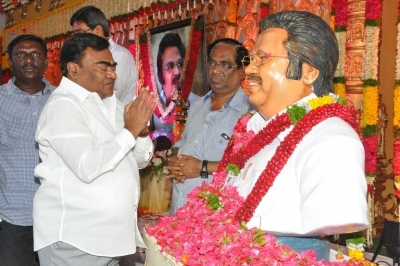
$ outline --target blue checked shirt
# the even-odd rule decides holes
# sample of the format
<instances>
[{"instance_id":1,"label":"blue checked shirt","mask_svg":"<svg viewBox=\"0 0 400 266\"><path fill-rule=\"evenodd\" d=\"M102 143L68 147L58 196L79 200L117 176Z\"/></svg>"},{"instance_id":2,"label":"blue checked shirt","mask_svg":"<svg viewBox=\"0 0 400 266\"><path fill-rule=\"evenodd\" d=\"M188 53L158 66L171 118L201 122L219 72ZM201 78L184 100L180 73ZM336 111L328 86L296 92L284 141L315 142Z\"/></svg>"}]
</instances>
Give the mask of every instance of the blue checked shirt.
<instances>
[{"instance_id":1,"label":"blue checked shirt","mask_svg":"<svg viewBox=\"0 0 400 266\"><path fill-rule=\"evenodd\" d=\"M235 94L220 110L211 111L212 100L213 92L211 91L194 103L190 110L187 122L181 139L173 145L179 148L179 154L183 154L195 157L201 160L216 161L220 161L228 143L228 138L231 137L233 129L238 119L245 113L253 109L253 107L248 101L248 97L243 91L241 87ZM171 201L170 214L175 214L178 208L182 207L187 201L187 194L195 188L199 186L204 182L212 182L212 174L208 179L196 178L187 179L184 183L178 183L174 180L172 185L173 189ZM221 135L227 136L227 138Z\"/></svg>"},{"instance_id":2,"label":"blue checked shirt","mask_svg":"<svg viewBox=\"0 0 400 266\"><path fill-rule=\"evenodd\" d=\"M42 80L46 85L44 90L32 95L22 91L14 85L15 76L10 81L0 87L0 218L12 224L23 226L32 226L32 214L33 198L39 186L39 182L34 178L34 168L39 163L38 146L35 140L35 135L38 119L43 108L52 91L56 88L45 79Z\"/></svg>"}]
</instances>

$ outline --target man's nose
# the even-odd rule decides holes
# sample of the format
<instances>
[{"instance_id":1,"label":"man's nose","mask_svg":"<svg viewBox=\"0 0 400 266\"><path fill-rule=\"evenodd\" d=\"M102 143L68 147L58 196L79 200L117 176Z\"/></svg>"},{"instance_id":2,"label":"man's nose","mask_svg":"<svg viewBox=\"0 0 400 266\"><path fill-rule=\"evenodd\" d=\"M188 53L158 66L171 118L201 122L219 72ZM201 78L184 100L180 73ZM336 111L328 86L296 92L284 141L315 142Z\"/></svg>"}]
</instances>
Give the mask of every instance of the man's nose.
<instances>
[{"instance_id":1,"label":"man's nose","mask_svg":"<svg viewBox=\"0 0 400 266\"><path fill-rule=\"evenodd\" d=\"M176 63L173 68L173 72L176 76L177 75L181 72L181 70Z\"/></svg>"},{"instance_id":2,"label":"man's nose","mask_svg":"<svg viewBox=\"0 0 400 266\"><path fill-rule=\"evenodd\" d=\"M24 62L34 62L35 60L34 56L32 54L26 53L28 54L25 54L24 58Z\"/></svg>"},{"instance_id":3,"label":"man's nose","mask_svg":"<svg viewBox=\"0 0 400 266\"><path fill-rule=\"evenodd\" d=\"M111 69L107 71L107 77L110 78L114 80L117 78L117 74L116 74L115 70Z\"/></svg>"},{"instance_id":4,"label":"man's nose","mask_svg":"<svg viewBox=\"0 0 400 266\"><path fill-rule=\"evenodd\" d=\"M245 70L246 75L257 73L258 73L257 70L257 66L256 68L255 64L251 63L247 66L246 66L244 70Z\"/></svg>"}]
</instances>

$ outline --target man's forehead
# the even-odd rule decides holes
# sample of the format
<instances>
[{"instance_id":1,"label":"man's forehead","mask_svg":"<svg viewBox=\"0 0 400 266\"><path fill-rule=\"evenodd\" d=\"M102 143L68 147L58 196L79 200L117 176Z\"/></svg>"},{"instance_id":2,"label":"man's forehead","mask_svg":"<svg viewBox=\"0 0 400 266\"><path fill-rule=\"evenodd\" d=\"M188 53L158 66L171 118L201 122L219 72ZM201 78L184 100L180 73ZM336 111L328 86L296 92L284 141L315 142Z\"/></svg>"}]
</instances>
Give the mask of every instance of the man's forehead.
<instances>
[{"instance_id":1,"label":"man's forehead","mask_svg":"<svg viewBox=\"0 0 400 266\"><path fill-rule=\"evenodd\" d=\"M261 50L264 52L271 52L272 54L281 53L285 51L287 51L286 50L283 44L284 42L288 37L287 31L285 29L279 28L270 28L261 32L258 36L251 52L252 53L257 53L257 51Z\"/></svg>"},{"instance_id":2,"label":"man's forehead","mask_svg":"<svg viewBox=\"0 0 400 266\"><path fill-rule=\"evenodd\" d=\"M227 44L223 43L219 43L221 44L216 45L210 54L211 59L217 58L222 59L234 60L236 55L236 49L234 46Z\"/></svg>"},{"instance_id":3,"label":"man's forehead","mask_svg":"<svg viewBox=\"0 0 400 266\"><path fill-rule=\"evenodd\" d=\"M85 49L83 58L84 60L87 59L93 60L95 62L101 62L99 61L109 62L110 64L114 64L115 62L109 49L105 49L100 51L97 51L89 47Z\"/></svg>"}]
</instances>

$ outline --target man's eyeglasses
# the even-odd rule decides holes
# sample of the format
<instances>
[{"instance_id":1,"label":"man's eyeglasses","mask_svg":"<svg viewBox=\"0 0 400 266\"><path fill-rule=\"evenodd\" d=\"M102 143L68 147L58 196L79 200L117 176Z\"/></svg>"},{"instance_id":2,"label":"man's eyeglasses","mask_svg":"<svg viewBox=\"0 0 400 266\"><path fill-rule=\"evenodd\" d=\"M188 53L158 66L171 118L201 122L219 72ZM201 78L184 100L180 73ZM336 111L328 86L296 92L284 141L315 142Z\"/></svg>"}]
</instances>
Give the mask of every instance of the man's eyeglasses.
<instances>
[{"instance_id":1,"label":"man's eyeglasses","mask_svg":"<svg viewBox=\"0 0 400 266\"><path fill-rule=\"evenodd\" d=\"M206 65L208 69L215 69L213 68L218 67L220 69L227 71L231 69L231 68L238 67L238 65L232 65L231 63L227 62L217 63L214 61L207 61Z\"/></svg>"},{"instance_id":2,"label":"man's eyeglasses","mask_svg":"<svg viewBox=\"0 0 400 266\"><path fill-rule=\"evenodd\" d=\"M265 63L267 59L271 57L288 58L288 56L277 56L273 55L270 53L265 53L263 54L249 54L249 56L246 56L241 60L243 68L246 68L249 64L253 64L254 66L258 67Z\"/></svg>"},{"instance_id":3,"label":"man's eyeglasses","mask_svg":"<svg viewBox=\"0 0 400 266\"><path fill-rule=\"evenodd\" d=\"M183 60L177 60L176 62L172 61L168 62L164 68L163 69L169 72L173 72L175 68L179 68L177 69L180 70L183 68Z\"/></svg>"}]
</instances>

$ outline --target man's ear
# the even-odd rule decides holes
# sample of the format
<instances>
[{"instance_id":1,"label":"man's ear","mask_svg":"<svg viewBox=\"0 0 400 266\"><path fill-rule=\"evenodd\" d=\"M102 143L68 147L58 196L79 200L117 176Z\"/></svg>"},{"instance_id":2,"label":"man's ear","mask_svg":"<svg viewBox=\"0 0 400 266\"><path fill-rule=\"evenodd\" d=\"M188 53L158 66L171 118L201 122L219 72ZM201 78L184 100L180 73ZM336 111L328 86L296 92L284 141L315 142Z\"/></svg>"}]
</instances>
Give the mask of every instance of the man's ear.
<instances>
[{"instance_id":1,"label":"man's ear","mask_svg":"<svg viewBox=\"0 0 400 266\"><path fill-rule=\"evenodd\" d=\"M69 78L74 81L75 81L79 73L79 67L76 63L72 62L68 62L67 65L67 69Z\"/></svg>"},{"instance_id":2,"label":"man's ear","mask_svg":"<svg viewBox=\"0 0 400 266\"><path fill-rule=\"evenodd\" d=\"M10 67L11 72L13 70L13 66L11 58L9 56L8 61L8 63Z\"/></svg>"},{"instance_id":3,"label":"man's ear","mask_svg":"<svg viewBox=\"0 0 400 266\"><path fill-rule=\"evenodd\" d=\"M319 74L319 70L305 63L303 63L302 66L302 78L305 84L309 85L313 84L316 79L318 78Z\"/></svg>"},{"instance_id":4,"label":"man's ear","mask_svg":"<svg viewBox=\"0 0 400 266\"><path fill-rule=\"evenodd\" d=\"M246 75L245 71L242 66L239 71L240 71L240 79L243 81L245 79Z\"/></svg>"},{"instance_id":5,"label":"man's ear","mask_svg":"<svg viewBox=\"0 0 400 266\"><path fill-rule=\"evenodd\" d=\"M97 35L101 37L105 37L103 27L100 25L96 25L94 29L93 28L93 32Z\"/></svg>"}]
</instances>

